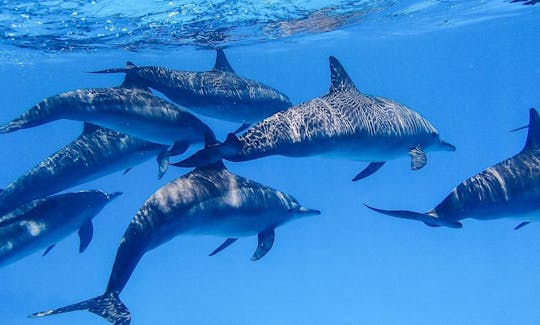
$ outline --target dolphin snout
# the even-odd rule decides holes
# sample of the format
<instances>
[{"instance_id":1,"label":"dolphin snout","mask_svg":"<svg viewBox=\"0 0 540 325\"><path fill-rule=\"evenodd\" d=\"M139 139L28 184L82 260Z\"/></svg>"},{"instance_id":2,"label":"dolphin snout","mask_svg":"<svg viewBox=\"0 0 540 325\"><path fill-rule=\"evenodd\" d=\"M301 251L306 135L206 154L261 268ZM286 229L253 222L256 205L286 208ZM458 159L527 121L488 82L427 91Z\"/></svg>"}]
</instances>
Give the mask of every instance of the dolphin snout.
<instances>
[{"instance_id":1,"label":"dolphin snout","mask_svg":"<svg viewBox=\"0 0 540 325\"><path fill-rule=\"evenodd\" d=\"M304 215L309 216L319 215L321 214L321 210L311 209L301 206L298 210L298 212Z\"/></svg>"},{"instance_id":2,"label":"dolphin snout","mask_svg":"<svg viewBox=\"0 0 540 325\"><path fill-rule=\"evenodd\" d=\"M440 141L439 145L442 150L447 151L456 151L456 147L453 145L445 141L441 140Z\"/></svg>"},{"instance_id":3,"label":"dolphin snout","mask_svg":"<svg viewBox=\"0 0 540 325\"><path fill-rule=\"evenodd\" d=\"M115 192L111 193L107 193L109 194L107 196L108 200L112 200L116 198L122 194L124 193L122 192Z\"/></svg>"}]
</instances>

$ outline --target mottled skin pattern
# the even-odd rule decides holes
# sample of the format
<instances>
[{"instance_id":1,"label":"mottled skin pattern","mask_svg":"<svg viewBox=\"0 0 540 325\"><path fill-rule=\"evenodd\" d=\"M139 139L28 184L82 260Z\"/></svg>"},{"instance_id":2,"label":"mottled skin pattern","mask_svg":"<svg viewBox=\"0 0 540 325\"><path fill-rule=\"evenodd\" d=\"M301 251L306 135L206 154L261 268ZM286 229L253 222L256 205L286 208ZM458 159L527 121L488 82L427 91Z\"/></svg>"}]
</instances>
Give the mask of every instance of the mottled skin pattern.
<instances>
[{"instance_id":1,"label":"mottled skin pattern","mask_svg":"<svg viewBox=\"0 0 540 325\"><path fill-rule=\"evenodd\" d=\"M166 101L154 96L147 90L134 88L116 87L114 88L105 88L83 89L64 93L45 99L16 119L0 128L0 133L7 133L44 124L48 122L60 119L70 119L88 122L141 138L152 142L169 145L179 142L190 144L204 141L204 134L212 131L193 115Z\"/></svg>"},{"instance_id":2,"label":"mottled skin pattern","mask_svg":"<svg viewBox=\"0 0 540 325\"><path fill-rule=\"evenodd\" d=\"M7 186L0 194L0 214L10 211L21 204L56 193L63 190L98 178L105 175L132 167L152 157L156 157L161 151L166 150L167 146L152 143L107 129L101 128L95 128L89 132L85 132L75 140L49 157Z\"/></svg>"},{"instance_id":3,"label":"mottled skin pattern","mask_svg":"<svg viewBox=\"0 0 540 325\"><path fill-rule=\"evenodd\" d=\"M32 253L56 243L81 227L86 222L95 217L103 208L106 204L119 195L119 193L110 194L100 191L83 191L72 193L62 194L30 202L16 209L0 218L0 265L6 265Z\"/></svg>"},{"instance_id":4,"label":"mottled skin pattern","mask_svg":"<svg viewBox=\"0 0 540 325\"><path fill-rule=\"evenodd\" d=\"M287 96L261 83L241 77L234 72L215 70L204 72L197 72L177 71L161 67L145 66L143 67L133 67L128 69L129 76L159 91L176 103L186 107L200 114L228 121L243 123L258 121L278 111L290 107L291 103Z\"/></svg>"},{"instance_id":5,"label":"mottled skin pattern","mask_svg":"<svg viewBox=\"0 0 540 325\"><path fill-rule=\"evenodd\" d=\"M386 99L363 95L354 88L346 88L309 101L275 114L252 126L239 139L242 144L242 150L236 155L224 157L233 161L243 161L271 155L298 156L320 155L341 156L360 161L383 161L401 155L406 155L408 150L417 145L428 147L439 143L437 132L431 124L417 113L400 104Z\"/></svg>"},{"instance_id":6,"label":"mottled skin pattern","mask_svg":"<svg viewBox=\"0 0 540 325\"><path fill-rule=\"evenodd\" d=\"M284 193L230 173L221 162L212 165L199 168L167 184L152 195L134 217L124 234L119 246L106 291L103 295L75 304L57 309L36 313L32 316L38 317L79 310L89 310L117 325L125 325L130 324L131 318L128 308L119 300L119 295L124 288L136 266L145 253L181 234L203 234L230 237L237 237L253 235L275 228L295 218L320 213L302 207L294 198Z\"/></svg>"},{"instance_id":7,"label":"mottled skin pattern","mask_svg":"<svg viewBox=\"0 0 540 325\"><path fill-rule=\"evenodd\" d=\"M540 151L539 147L526 148L515 156L497 164L466 180L460 184L438 205L432 210L427 213L435 217L453 220L460 220L465 218L486 219L493 219L513 216L518 219L535 220L540 219Z\"/></svg>"}]
</instances>

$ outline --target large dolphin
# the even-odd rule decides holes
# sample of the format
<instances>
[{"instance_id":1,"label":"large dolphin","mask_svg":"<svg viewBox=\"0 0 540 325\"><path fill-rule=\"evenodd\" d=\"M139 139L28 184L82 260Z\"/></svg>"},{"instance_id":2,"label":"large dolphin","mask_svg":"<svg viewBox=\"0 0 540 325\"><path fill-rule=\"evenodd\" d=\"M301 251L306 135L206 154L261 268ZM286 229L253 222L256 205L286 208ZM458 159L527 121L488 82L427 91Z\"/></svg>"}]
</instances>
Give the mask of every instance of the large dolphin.
<instances>
[{"instance_id":1,"label":"large dolphin","mask_svg":"<svg viewBox=\"0 0 540 325\"><path fill-rule=\"evenodd\" d=\"M0 127L0 133L8 133L23 129L38 126L59 119L67 119L88 122L152 142L161 144L174 145L170 150L176 154L184 152L190 144L203 142L206 134L213 134L208 126L190 113L167 101L153 95L149 89L126 76L122 85L117 87L81 89L60 94L45 99L11 122Z\"/></svg>"},{"instance_id":2,"label":"large dolphin","mask_svg":"<svg viewBox=\"0 0 540 325\"><path fill-rule=\"evenodd\" d=\"M430 226L444 226L458 228L462 226L459 220L470 218L485 220L509 217L522 221L516 228L517 229L540 218L540 119L536 110L531 109L528 135L524 148L516 155L492 166L474 176L470 177L454 188L446 198L434 208L425 213L400 210L382 210L367 206L377 212L396 217L421 221Z\"/></svg>"},{"instance_id":3,"label":"large dolphin","mask_svg":"<svg viewBox=\"0 0 540 325\"><path fill-rule=\"evenodd\" d=\"M23 205L9 213L0 217L0 267L11 263L40 249L48 248L43 255L48 253L57 242L77 230L80 238L79 252L83 252L91 241L93 234L92 220L104 207L107 203L122 194L118 192L109 194L102 191L81 191L72 193L61 194L33 201Z\"/></svg>"},{"instance_id":4,"label":"large dolphin","mask_svg":"<svg viewBox=\"0 0 540 325\"><path fill-rule=\"evenodd\" d=\"M319 214L318 210L310 210L300 205L294 198L287 194L238 176L228 171L220 161L212 165L199 168L167 184L152 195L137 213L129 225L120 243L105 294L89 300L62 308L36 313L31 316L38 317L78 310L87 310L100 316L117 325L125 325L130 323L131 316L127 308L118 298L139 261L145 253L181 234L201 234L223 236L229 238L210 255L215 254L231 244L239 237L258 235L258 246L251 260L258 260L270 250L273 244L275 228L298 217Z\"/></svg>"},{"instance_id":5,"label":"large dolphin","mask_svg":"<svg viewBox=\"0 0 540 325\"><path fill-rule=\"evenodd\" d=\"M22 204L38 198L42 198L74 186L88 182L111 173L121 170L126 170L146 160L157 156L159 164L159 178L163 175L168 165L167 145L156 144L94 125L86 123L83 132L78 138L38 164L33 168L7 186L0 194L0 215L10 211Z\"/></svg>"},{"instance_id":6,"label":"large dolphin","mask_svg":"<svg viewBox=\"0 0 540 325\"><path fill-rule=\"evenodd\" d=\"M230 133L224 143L206 148L196 153L191 157L174 165L188 167L204 165L223 158L232 161L244 161L272 155L280 155L294 157L321 155L346 158L354 160L371 162L368 167L358 174L353 181L369 176L380 168L386 161L409 153L412 160L411 168L415 170L423 167L426 163L425 149L444 150L454 151L455 147L439 139L438 133L430 123L414 111L396 102L387 99L365 95L358 91L354 84L336 58L330 56L331 84L329 93L320 98L316 98L275 114L252 126L240 138Z\"/></svg>"},{"instance_id":7,"label":"large dolphin","mask_svg":"<svg viewBox=\"0 0 540 325\"><path fill-rule=\"evenodd\" d=\"M159 91L176 103L192 110L200 114L224 120L247 124L259 121L276 112L292 106L288 97L276 90L259 82L242 77L235 73L228 61L222 49L217 49L217 58L213 69L205 72L178 71L156 66L145 66L139 67L128 61L127 68L121 68L102 70L95 73L111 73L124 72L138 82Z\"/></svg>"}]
</instances>

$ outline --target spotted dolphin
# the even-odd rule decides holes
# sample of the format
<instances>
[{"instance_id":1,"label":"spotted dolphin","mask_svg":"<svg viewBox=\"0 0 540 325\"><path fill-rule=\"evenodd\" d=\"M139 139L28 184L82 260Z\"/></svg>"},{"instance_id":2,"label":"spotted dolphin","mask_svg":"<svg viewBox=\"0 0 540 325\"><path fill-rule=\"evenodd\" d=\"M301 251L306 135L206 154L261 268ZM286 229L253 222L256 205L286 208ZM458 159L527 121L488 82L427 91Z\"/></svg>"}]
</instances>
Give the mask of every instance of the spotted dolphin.
<instances>
[{"instance_id":1,"label":"spotted dolphin","mask_svg":"<svg viewBox=\"0 0 540 325\"><path fill-rule=\"evenodd\" d=\"M411 160L411 169L421 169L426 163L425 149L454 151L455 147L439 139L437 130L425 119L414 111L396 102L383 98L365 95L358 91L351 79L336 58L330 56L331 86L328 94L308 101L283 111L276 113L254 125L239 137L230 133L225 142L199 151L189 158L173 165L188 167L204 165L223 158L232 161L245 161L272 155L280 155L294 157L302 157L316 155L339 157L360 161L372 162L352 180L356 181L366 177L377 171L386 161L409 153Z\"/></svg>"},{"instance_id":2,"label":"spotted dolphin","mask_svg":"<svg viewBox=\"0 0 540 325\"><path fill-rule=\"evenodd\" d=\"M114 131L86 123L82 134L75 140L44 160L20 177L8 185L0 194L0 215L9 212L24 203L51 195L74 186L88 182L111 173L122 170L126 170L153 157L158 157L159 169L158 178L164 174L168 165L167 145L156 144Z\"/></svg>"},{"instance_id":3,"label":"spotted dolphin","mask_svg":"<svg viewBox=\"0 0 540 325\"><path fill-rule=\"evenodd\" d=\"M0 217L0 266L6 265L22 258L38 250L47 248L44 255L48 253L57 242L77 230L80 238L79 252L83 252L91 241L93 233L92 219L113 199L117 197L122 193L106 193L102 191L79 191L81 192L66 193L32 201L21 206L11 212Z\"/></svg>"},{"instance_id":4,"label":"spotted dolphin","mask_svg":"<svg viewBox=\"0 0 540 325\"><path fill-rule=\"evenodd\" d=\"M447 197L434 208L425 213L400 210L396 211L390 210L382 210L367 206L377 212L396 217L421 221L430 226L444 226L458 228L462 226L460 220L470 218L485 220L503 218L512 218L522 221L516 228L520 228L527 224L540 218L540 118L536 110L531 109L528 135L524 148L516 155L486 169L478 174L467 179L453 189Z\"/></svg>"},{"instance_id":5,"label":"spotted dolphin","mask_svg":"<svg viewBox=\"0 0 540 325\"><path fill-rule=\"evenodd\" d=\"M127 307L121 302L119 295L123 290L136 266L145 253L181 234L199 234L224 236L229 238L211 254L216 253L233 243L239 237L258 235L258 246L251 260L257 260L264 256L272 247L276 228L298 217L320 214L317 210L308 209L300 205L292 196L229 172L220 161L212 165L198 168L166 185L153 194L137 213L125 232L117 252L114 264L105 293L95 298L66 307L33 314L33 318L78 310L87 310L98 315L117 325L126 325L130 323L131 317Z\"/></svg>"},{"instance_id":6,"label":"spotted dolphin","mask_svg":"<svg viewBox=\"0 0 540 325\"><path fill-rule=\"evenodd\" d=\"M206 134L213 134L208 126L190 113L171 103L153 95L147 87L143 86L127 76L121 86L109 88L98 88L82 89L63 93L45 99L11 122L0 127L0 133L8 133L41 125L59 119L67 119L88 122L152 142L161 144L174 145L170 150L176 154L184 152L190 144L203 142Z\"/></svg>"},{"instance_id":7,"label":"spotted dolphin","mask_svg":"<svg viewBox=\"0 0 540 325\"><path fill-rule=\"evenodd\" d=\"M99 73L113 73L124 72L138 82L156 90L162 93L174 102L190 109L197 113L219 119L247 124L259 121L274 113L292 106L288 97L280 92L259 82L239 76L230 65L222 49L217 49L217 56L213 70L202 72L178 71L156 66L144 66L138 67L129 61L126 68L109 69L95 72Z\"/></svg>"}]
</instances>

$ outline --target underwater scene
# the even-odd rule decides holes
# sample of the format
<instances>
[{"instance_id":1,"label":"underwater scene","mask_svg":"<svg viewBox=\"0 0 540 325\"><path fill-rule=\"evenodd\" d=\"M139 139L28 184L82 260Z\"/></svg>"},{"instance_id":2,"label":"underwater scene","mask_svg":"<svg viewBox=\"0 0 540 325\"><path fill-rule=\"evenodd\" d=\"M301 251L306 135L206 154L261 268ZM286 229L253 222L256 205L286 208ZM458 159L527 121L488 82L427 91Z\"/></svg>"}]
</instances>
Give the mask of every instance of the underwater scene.
<instances>
[{"instance_id":1,"label":"underwater scene","mask_svg":"<svg viewBox=\"0 0 540 325\"><path fill-rule=\"evenodd\" d=\"M540 324L540 201L540 2L535 0L223 1L95 1L0 1L0 140L2 168L0 184L0 324L246 324Z\"/></svg>"}]
</instances>

